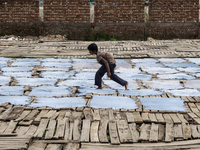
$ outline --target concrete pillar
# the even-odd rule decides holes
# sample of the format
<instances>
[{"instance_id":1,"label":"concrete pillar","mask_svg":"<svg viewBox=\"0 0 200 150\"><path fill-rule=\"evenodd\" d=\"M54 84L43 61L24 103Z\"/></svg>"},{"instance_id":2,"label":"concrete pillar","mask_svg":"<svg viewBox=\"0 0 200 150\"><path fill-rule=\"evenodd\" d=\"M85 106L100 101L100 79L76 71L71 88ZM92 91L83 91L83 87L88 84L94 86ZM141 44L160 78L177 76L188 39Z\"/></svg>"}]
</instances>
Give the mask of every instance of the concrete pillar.
<instances>
[{"instance_id":1,"label":"concrete pillar","mask_svg":"<svg viewBox=\"0 0 200 150\"><path fill-rule=\"evenodd\" d=\"M91 4L90 2L90 23L94 23L94 4Z\"/></svg>"}]
</instances>

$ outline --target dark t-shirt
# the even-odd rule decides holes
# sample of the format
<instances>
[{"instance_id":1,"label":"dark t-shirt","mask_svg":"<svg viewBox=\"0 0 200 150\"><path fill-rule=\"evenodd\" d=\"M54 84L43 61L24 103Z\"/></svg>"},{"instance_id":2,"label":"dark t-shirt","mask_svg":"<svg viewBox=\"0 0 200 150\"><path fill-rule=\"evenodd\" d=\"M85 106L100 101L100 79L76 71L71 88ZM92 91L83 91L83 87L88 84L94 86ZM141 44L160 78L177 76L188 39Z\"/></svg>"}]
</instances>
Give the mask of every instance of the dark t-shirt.
<instances>
[{"instance_id":1,"label":"dark t-shirt","mask_svg":"<svg viewBox=\"0 0 200 150\"><path fill-rule=\"evenodd\" d=\"M102 57L103 58L110 64L115 64L116 62L114 58L110 53L98 51L97 54L97 61L101 64L102 64L101 61Z\"/></svg>"}]
</instances>

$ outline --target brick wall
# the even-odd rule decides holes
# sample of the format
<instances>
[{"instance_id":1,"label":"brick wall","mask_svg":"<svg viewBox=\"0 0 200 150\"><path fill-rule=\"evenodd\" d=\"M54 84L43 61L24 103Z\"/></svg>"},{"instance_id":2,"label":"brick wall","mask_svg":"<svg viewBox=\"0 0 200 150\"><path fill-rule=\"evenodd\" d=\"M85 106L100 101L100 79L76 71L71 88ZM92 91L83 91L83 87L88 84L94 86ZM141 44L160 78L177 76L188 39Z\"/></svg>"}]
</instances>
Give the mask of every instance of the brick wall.
<instances>
[{"instance_id":1,"label":"brick wall","mask_svg":"<svg viewBox=\"0 0 200 150\"><path fill-rule=\"evenodd\" d=\"M151 23L146 24L146 31L147 37L153 37L153 38L162 40L163 39L173 39L177 38L182 39L194 39L198 37L199 27L200 27L198 22L169 22L171 23L163 22L149 22Z\"/></svg>"},{"instance_id":2,"label":"brick wall","mask_svg":"<svg viewBox=\"0 0 200 150\"><path fill-rule=\"evenodd\" d=\"M68 22L90 22L90 1L88 0L43 0L44 14L44 21L47 22L55 22L53 21L59 22L63 21Z\"/></svg>"},{"instance_id":3,"label":"brick wall","mask_svg":"<svg viewBox=\"0 0 200 150\"><path fill-rule=\"evenodd\" d=\"M3 22L38 22L39 20L39 0L0 0L0 21Z\"/></svg>"},{"instance_id":4,"label":"brick wall","mask_svg":"<svg viewBox=\"0 0 200 150\"><path fill-rule=\"evenodd\" d=\"M144 22L144 0L117 0L119 1L113 0L95 0L95 22L99 23L114 22Z\"/></svg>"},{"instance_id":5,"label":"brick wall","mask_svg":"<svg viewBox=\"0 0 200 150\"><path fill-rule=\"evenodd\" d=\"M70 40L92 40L92 37L95 38L95 34L101 33L101 35L109 36L109 39L113 37L119 40L145 40L150 37L157 39L172 39L176 38L183 39L190 39L195 38L199 36L199 32L200 24L197 22L184 23L180 22L176 23L163 23L159 22L141 23L97 23L91 28L91 23L77 23L55 22L0 22L0 36L9 35L14 35L25 36L30 35L35 36L58 35L56 34L65 35Z\"/></svg>"},{"instance_id":6,"label":"brick wall","mask_svg":"<svg viewBox=\"0 0 200 150\"><path fill-rule=\"evenodd\" d=\"M121 40L144 40L145 30L144 31L145 25L145 23L136 23L127 22L123 23L96 23L94 29L94 33L102 33L109 34L111 39L114 35L114 38Z\"/></svg>"},{"instance_id":7,"label":"brick wall","mask_svg":"<svg viewBox=\"0 0 200 150\"><path fill-rule=\"evenodd\" d=\"M149 3L149 21L152 22L198 22L199 18L199 0L150 0Z\"/></svg>"}]
</instances>

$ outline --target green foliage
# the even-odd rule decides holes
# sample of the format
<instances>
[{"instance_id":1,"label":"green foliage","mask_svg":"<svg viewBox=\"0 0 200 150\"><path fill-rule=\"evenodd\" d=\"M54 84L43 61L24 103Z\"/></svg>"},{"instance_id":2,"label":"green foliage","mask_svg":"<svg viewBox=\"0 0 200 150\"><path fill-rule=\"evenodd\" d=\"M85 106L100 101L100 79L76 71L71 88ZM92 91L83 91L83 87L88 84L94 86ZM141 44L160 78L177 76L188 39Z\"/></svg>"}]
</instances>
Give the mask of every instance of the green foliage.
<instances>
[{"instance_id":1,"label":"green foliage","mask_svg":"<svg viewBox=\"0 0 200 150\"><path fill-rule=\"evenodd\" d=\"M109 40L112 41L117 41L117 39L115 39L114 34L113 37Z\"/></svg>"},{"instance_id":2,"label":"green foliage","mask_svg":"<svg viewBox=\"0 0 200 150\"><path fill-rule=\"evenodd\" d=\"M94 41L106 41L107 39L107 41L111 39L111 37L108 33L102 32L96 32L98 33L94 33L93 38Z\"/></svg>"},{"instance_id":3,"label":"green foliage","mask_svg":"<svg viewBox=\"0 0 200 150\"><path fill-rule=\"evenodd\" d=\"M110 138L109 134L108 136L107 134L107 138L109 142L111 141Z\"/></svg>"},{"instance_id":4,"label":"green foliage","mask_svg":"<svg viewBox=\"0 0 200 150\"><path fill-rule=\"evenodd\" d=\"M47 128L43 133L43 138L46 134L46 132Z\"/></svg>"},{"instance_id":5,"label":"green foliage","mask_svg":"<svg viewBox=\"0 0 200 150\"><path fill-rule=\"evenodd\" d=\"M85 32L84 40L87 41L113 41L122 40L120 36L113 35L105 32L96 32L92 34L90 29L87 29Z\"/></svg>"},{"instance_id":6,"label":"green foliage","mask_svg":"<svg viewBox=\"0 0 200 150\"><path fill-rule=\"evenodd\" d=\"M90 2L94 2L94 0L90 0Z\"/></svg>"}]
</instances>

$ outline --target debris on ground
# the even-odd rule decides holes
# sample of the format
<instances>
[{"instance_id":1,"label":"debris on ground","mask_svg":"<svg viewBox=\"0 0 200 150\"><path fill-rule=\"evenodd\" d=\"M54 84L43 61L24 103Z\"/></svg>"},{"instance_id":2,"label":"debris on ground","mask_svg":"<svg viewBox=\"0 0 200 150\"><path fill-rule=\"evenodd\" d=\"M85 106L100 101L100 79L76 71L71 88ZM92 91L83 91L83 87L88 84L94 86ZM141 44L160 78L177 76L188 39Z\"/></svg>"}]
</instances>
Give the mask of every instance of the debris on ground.
<instances>
[{"instance_id":1,"label":"debris on ground","mask_svg":"<svg viewBox=\"0 0 200 150\"><path fill-rule=\"evenodd\" d=\"M39 36L40 37L34 36L22 36L24 37L13 35L7 35L3 36L0 36L0 40L5 40L3 39L14 41L37 41L50 40L59 41L63 41L67 40L67 39L66 35L55 35Z\"/></svg>"}]
</instances>

